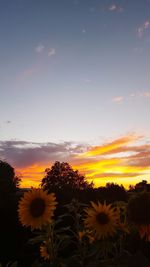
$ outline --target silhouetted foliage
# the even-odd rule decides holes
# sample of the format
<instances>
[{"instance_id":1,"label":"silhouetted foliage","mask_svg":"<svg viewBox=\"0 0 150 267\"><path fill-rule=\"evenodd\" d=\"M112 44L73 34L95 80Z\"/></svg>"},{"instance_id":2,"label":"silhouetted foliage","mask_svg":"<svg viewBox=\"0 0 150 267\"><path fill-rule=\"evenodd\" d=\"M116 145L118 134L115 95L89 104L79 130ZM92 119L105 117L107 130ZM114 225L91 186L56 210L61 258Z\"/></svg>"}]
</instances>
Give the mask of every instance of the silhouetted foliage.
<instances>
[{"instance_id":1,"label":"silhouetted foliage","mask_svg":"<svg viewBox=\"0 0 150 267\"><path fill-rule=\"evenodd\" d=\"M137 193L146 191L149 192L150 192L150 184L146 181L148 180L142 180L142 181L138 183L134 186L131 186L130 184L129 188L129 192L133 192Z\"/></svg>"},{"instance_id":2,"label":"silhouetted foliage","mask_svg":"<svg viewBox=\"0 0 150 267\"><path fill-rule=\"evenodd\" d=\"M150 207L150 192L140 192L142 193L134 194L130 199L128 203L127 210L127 214L130 221L136 224L150 225L150 212L149 214Z\"/></svg>"},{"instance_id":3,"label":"silhouetted foliage","mask_svg":"<svg viewBox=\"0 0 150 267\"><path fill-rule=\"evenodd\" d=\"M135 191L139 192L146 191L150 191L150 184L148 184L147 180L142 180L142 181L136 184L135 187Z\"/></svg>"},{"instance_id":4,"label":"silhouetted foliage","mask_svg":"<svg viewBox=\"0 0 150 267\"><path fill-rule=\"evenodd\" d=\"M105 191L106 189L106 199L109 198L109 202L110 201L112 202L117 200L122 201L127 201L127 192L123 186L122 184L120 187L120 185L113 183L107 183L105 189L106 187Z\"/></svg>"},{"instance_id":5,"label":"silhouetted foliage","mask_svg":"<svg viewBox=\"0 0 150 267\"><path fill-rule=\"evenodd\" d=\"M93 183L88 183L83 175L79 174L80 173L76 170L73 170L71 166L67 163L65 162L59 163L61 162L56 161L52 167L45 170L46 174L46 175L42 180L41 185L43 188L44 189L51 191L56 191L64 189L72 189L74 190L79 189L83 190L84 189L91 188L93 185Z\"/></svg>"},{"instance_id":6,"label":"silhouetted foliage","mask_svg":"<svg viewBox=\"0 0 150 267\"><path fill-rule=\"evenodd\" d=\"M18 200L22 194L19 189L20 179L15 174L15 170L11 165L4 161L0 160L0 217L1 215L0 224L0 236L1 240L0 245L0 261L5 265L11 260L15 260L23 257L23 251L25 244L28 240L28 231L23 229L18 220L18 211L17 213L18 205Z\"/></svg>"},{"instance_id":7,"label":"silhouetted foliage","mask_svg":"<svg viewBox=\"0 0 150 267\"><path fill-rule=\"evenodd\" d=\"M112 183L108 183L105 187L101 187L90 189L92 190L84 190L83 194L82 195L82 200L80 201L87 202L92 201L99 202L97 201L104 203L102 202L112 203L116 201L122 201L126 202L128 198L128 194L124 187L122 185L120 186L116 184Z\"/></svg>"},{"instance_id":8,"label":"silhouetted foliage","mask_svg":"<svg viewBox=\"0 0 150 267\"><path fill-rule=\"evenodd\" d=\"M19 187L19 186L21 179L15 175L15 171L13 167L11 165L4 161L0 160L0 194L11 193L16 192L16 191Z\"/></svg>"}]
</instances>

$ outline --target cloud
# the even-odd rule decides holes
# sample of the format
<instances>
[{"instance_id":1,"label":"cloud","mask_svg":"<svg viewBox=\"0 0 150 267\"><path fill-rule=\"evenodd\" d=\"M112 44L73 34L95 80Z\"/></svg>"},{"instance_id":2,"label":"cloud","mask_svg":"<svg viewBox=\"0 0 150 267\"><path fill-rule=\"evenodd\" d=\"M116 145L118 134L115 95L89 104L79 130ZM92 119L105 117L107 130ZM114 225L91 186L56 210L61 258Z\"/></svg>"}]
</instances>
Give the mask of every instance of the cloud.
<instances>
[{"instance_id":1,"label":"cloud","mask_svg":"<svg viewBox=\"0 0 150 267\"><path fill-rule=\"evenodd\" d=\"M144 97L149 98L150 96L150 92L144 92L143 95Z\"/></svg>"},{"instance_id":2,"label":"cloud","mask_svg":"<svg viewBox=\"0 0 150 267\"><path fill-rule=\"evenodd\" d=\"M138 179L150 179L150 143L146 142L143 136L141 136L134 134L129 134L124 136L123 136L96 146L81 143L80 145L74 142L50 143L52 142L45 143L41 143L21 141L0 141L0 158L5 160L13 166L14 166L18 173L22 173L22 186L38 185L41 180L44 176L44 170L52 165L56 161L67 162L72 165L74 169L78 169L82 174L86 175L87 179L94 181L97 186L111 181L118 183L124 182L129 185L138 181Z\"/></svg>"},{"instance_id":3,"label":"cloud","mask_svg":"<svg viewBox=\"0 0 150 267\"><path fill-rule=\"evenodd\" d=\"M112 101L115 102L119 103L123 101L124 99L124 97L122 96L117 96L113 98Z\"/></svg>"},{"instance_id":4,"label":"cloud","mask_svg":"<svg viewBox=\"0 0 150 267\"><path fill-rule=\"evenodd\" d=\"M1 141L0 143L0 147L1 151L0 156L11 162L18 168L19 167L26 167L31 165L34 164L44 163L44 164L57 160L63 161L64 159L68 160L68 157L72 157L70 156L80 151L80 147L78 145L74 147L73 147L72 143L67 142L65 143L58 144L52 143L37 143L21 141Z\"/></svg>"},{"instance_id":5,"label":"cloud","mask_svg":"<svg viewBox=\"0 0 150 267\"><path fill-rule=\"evenodd\" d=\"M39 44L35 49L36 52L38 53L42 53L43 51L47 51L48 55L48 56L52 56L56 54L56 50L57 49L53 48L46 49L44 45L43 44Z\"/></svg>"},{"instance_id":6,"label":"cloud","mask_svg":"<svg viewBox=\"0 0 150 267\"><path fill-rule=\"evenodd\" d=\"M80 171L86 174L86 177L91 180L92 178L98 184L106 182L111 181L119 183L121 180L119 178L126 179L126 183L130 184L134 183L139 179L143 177L149 179L150 177L150 144L142 144L139 142L143 141L143 137L135 135L128 135L123 137L122 137L110 142L105 143L105 144L87 149L87 151L83 153L78 156L80 160L76 165Z\"/></svg>"},{"instance_id":7,"label":"cloud","mask_svg":"<svg viewBox=\"0 0 150 267\"><path fill-rule=\"evenodd\" d=\"M82 30L83 35L84 34L86 33L86 29L84 27Z\"/></svg>"},{"instance_id":8,"label":"cloud","mask_svg":"<svg viewBox=\"0 0 150 267\"><path fill-rule=\"evenodd\" d=\"M142 91L140 92L141 91L133 93L129 96L132 98L150 98L150 91Z\"/></svg>"},{"instance_id":9,"label":"cloud","mask_svg":"<svg viewBox=\"0 0 150 267\"><path fill-rule=\"evenodd\" d=\"M52 165L56 161L64 161L71 162L76 155L77 154L83 152L84 148L84 145L77 144L72 142L54 143L40 143L21 141L0 141L0 159L5 160L15 168L18 174L22 176L22 186L26 187L38 185L41 180L44 176L44 170Z\"/></svg>"},{"instance_id":10,"label":"cloud","mask_svg":"<svg viewBox=\"0 0 150 267\"><path fill-rule=\"evenodd\" d=\"M39 64L34 64L34 65L24 70L17 75L16 80L17 84L18 82L22 82L31 78L32 78L39 69L40 64L39 66Z\"/></svg>"},{"instance_id":11,"label":"cloud","mask_svg":"<svg viewBox=\"0 0 150 267\"><path fill-rule=\"evenodd\" d=\"M101 146L97 146L93 147L86 152L85 152L81 155L86 157L93 156L97 156L101 155L110 154L114 153L114 150L117 150L117 153L120 152L125 152L121 150L123 149L121 148L125 147L123 146L132 143L134 141L138 140L141 137L134 135L130 134L130 135L125 136L117 139L111 142L105 144ZM119 149L120 149L119 152L118 149Z\"/></svg>"},{"instance_id":12,"label":"cloud","mask_svg":"<svg viewBox=\"0 0 150 267\"><path fill-rule=\"evenodd\" d=\"M5 123L8 124L12 123L12 121L10 120L6 120Z\"/></svg>"},{"instance_id":13,"label":"cloud","mask_svg":"<svg viewBox=\"0 0 150 267\"><path fill-rule=\"evenodd\" d=\"M37 53L41 53L45 48L45 47L43 44L39 44L35 49L35 50Z\"/></svg>"},{"instance_id":14,"label":"cloud","mask_svg":"<svg viewBox=\"0 0 150 267\"><path fill-rule=\"evenodd\" d=\"M54 48L49 48L48 52L48 56L52 56L56 54L56 49Z\"/></svg>"},{"instance_id":15,"label":"cloud","mask_svg":"<svg viewBox=\"0 0 150 267\"><path fill-rule=\"evenodd\" d=\"M116 96L112 98L112 101L118 103L122 103L123 101L127 101L131 99L141 99L139 98L143 99L141 98L146 99L150 99L150 91L136 91L138 92L134 92L129 95L125 97L126 96Z\"/></svg>"},{"instance_id":16,"label":"cloud","mask_svg":"<svg viewBox=\"0 0 150 267\"><path fill-rule=\"evenodd\" d=\"M122 12L123 10L123 8L115 4L113 4L109 6L108 9L110 12Z\"/></svg>"},{"instance_id":17,"label":"cloud","mask_svg":"<svg viewBox=\"0 0 150 267\"><path fill-rule=\"evenodd\" d=\"M88 84L92 82L92 80L87 78L81 80L83 81L83 82Z\"/></svg>"},{"instance_id":18,"label":"cloud","mask_svg":"<svg viewBox=\"0 0 150 267\"><path fill-rule=\"evenodd\" d=\"M150 21L148 20L146 20L142 25L137 28L137 34L140 39L144 34L146 30L150 28Z\"/></svg>"}]
</instances>

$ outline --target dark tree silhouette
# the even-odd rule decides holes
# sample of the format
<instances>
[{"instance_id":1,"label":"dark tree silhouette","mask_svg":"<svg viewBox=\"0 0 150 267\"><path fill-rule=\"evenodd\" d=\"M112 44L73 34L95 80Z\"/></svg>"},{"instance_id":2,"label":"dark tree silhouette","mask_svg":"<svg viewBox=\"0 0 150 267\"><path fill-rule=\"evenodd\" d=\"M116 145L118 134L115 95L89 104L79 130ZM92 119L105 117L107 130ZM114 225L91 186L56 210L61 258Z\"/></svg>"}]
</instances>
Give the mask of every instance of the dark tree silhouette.
<instances>
[{"instance_id":1,"label":"dark tree silhouette","mask_svg":"<svg viewBox=\"0 0 150 267\"><path fill-rule=\"evenodd\" d=\"M111 201L109 202L118 201L116 200L121 201L127 201L127 192L123 186L122 184L120 187L120 185L113 183L107 183L105 188L106 198L107 200L107 198Z\"/></svg>"},{"instance_id":2,"label":"dark tree silhouette","mask_svg":"<svg viewBox=\"0 0 150 267\"><path fill-rule=\"evenodd\" d=\"M83 175L79 174L78 170L73 170L71 166L67 163L65 162L59 163L61 162L56 161L52 167L45 170L46 174L44 178L42 180L41 185L43 188L43 189L51 191L51 190L56 191L63 189L81 189L79 190L90 188L93 186L93 183L88 183Z\"/></svg>"},{"instance_id":3,"label":"dark tree silhouette","mask_svg":"<svg viewBox=\"0 0 150 267\"><path fill-rule=\"evenodd\" d=\"M133 192L137 193L144 192L145 191L150 192L150 185L147 180L142 180L142 181L133 186L130 185L129 188L129 192Z\"/></svg>"},{"instance_id":4,"label":"dark tree silhouette","mask_svg":"<svg viewBox=\"0 0 150 267\"><path fill-rule=\"evenodd\" d=\"M11 165L4 161L0 160L0 193L4 193L3 194L16 192L16 191L19 187L19 186L21 179L19 178L15 175L15 171L13 167Z\"/></svg>"},{"instance_id":5,"label":"dark tree silhouette","mask_svg":"<svg viewBox=\"0 0 150 267\"><path fill-rule=\"evenodd\" d=\"M20 180L15 174L15 171L13 167L5 161L0 160L0 212L1 216L0 225L0 235L1 239L0 248L1 253L0 254L0 262L3 262L5 266L7 262L16 258L14 257L17 257L18 251L19 251L21 242L20 243L21 237L19 240L19 231L20 231L18 223L17 205L18 197L16 193L19 186Z\"/></svg>"},{"instance_id":6,"label":"dark tree silhouette","mask_svg":"<svg viewBox=\"0 0 150 267\"><path fill-rule=\"evenodd\" d=\"M142 181L136 184L135 187L135 191L140 192L144 191L148 191L148 184L147 180L142 180Z\"/></svg>"}]
</instances>

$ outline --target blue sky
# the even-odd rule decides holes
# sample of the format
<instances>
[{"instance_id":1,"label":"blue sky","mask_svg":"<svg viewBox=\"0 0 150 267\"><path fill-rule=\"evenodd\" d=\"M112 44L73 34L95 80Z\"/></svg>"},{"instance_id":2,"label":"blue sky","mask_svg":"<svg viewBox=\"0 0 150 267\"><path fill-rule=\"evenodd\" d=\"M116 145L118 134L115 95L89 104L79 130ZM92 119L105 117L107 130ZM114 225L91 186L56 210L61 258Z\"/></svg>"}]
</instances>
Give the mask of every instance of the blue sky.
<instances>
[{"instance_id":1,"label":"blue sky","mask_svg":"<svg viewBox=\"0 0 150 267\"><path fill-rule=\"evenodd\" d=\"M149 119L150 107L150 0L123 0L117 1L103 0L0 0L0 133L0 142L12 141L43 143L49 142L54 143L72 142L75 144L98 145L109 142L130 134L142 136L142 142L149 143L150 129ZM9 159L7 150L7 159Z\"/></svg>"},{"instance_id":2,"label":"blue sky","mask_svg":"<svg viewBox=\"0 0 150 267\"><path fill-rule=\"evenodd\" d=\"M0 0L0 34L1 38L0 49L0 77L1 83L0 90L1 136L3 140L15 138L21 140L50 141L65 140L90 141L100 137L115 136L135 131L149 132L149 107L150 79L149 75L150 61L150 28L149 21L150 1L134 1L62 0L4 0Z\"/></svg>"}]
</instances>

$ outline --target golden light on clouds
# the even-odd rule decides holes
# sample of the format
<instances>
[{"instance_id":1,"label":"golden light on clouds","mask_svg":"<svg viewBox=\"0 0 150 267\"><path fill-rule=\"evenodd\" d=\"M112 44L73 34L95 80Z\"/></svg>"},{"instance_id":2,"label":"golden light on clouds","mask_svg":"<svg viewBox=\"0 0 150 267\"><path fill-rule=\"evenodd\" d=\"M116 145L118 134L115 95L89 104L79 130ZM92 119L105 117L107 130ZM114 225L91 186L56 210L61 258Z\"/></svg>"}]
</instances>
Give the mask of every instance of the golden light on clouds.
<instances>
[{"instance_id":1,"label":"golden light on clouds","mask_svg":"<svg viewBox=\"0 0 150 267\"><path fill-rule=\"evenodd\" d=\"M93 147L84 153L79 155L80 160L87 159L83 163L76 165L76 167L79 171L84 172L87 178L91 181L93 180L96 186L104 185L108 182L114 182L120 184L122 184L127 187L131 184L135 184L143 179L150 179L150 160L149 164L144 156L145 154L150 157L150 145L140 144L139 142L142 138L141 136L131 135L126 136L100 146Z\"/></svg>"},{"instance_id":2,"label":"golden light on clouds","mask_svg":"<svg viewBox=\"0 0 150 267\"><path fill-rule=\"evenodd\" d=\"M98 156L115 150L124 146L125 145L132 143L134 141L138 140L138 136L133 135L129 135L124 137L123 137L116 140L110 143L100 146L96 146L92 148L88 151L84 153L81 155L80 155L81 157Z\"/></svg>"},{"instance_id":3,"label":"golden light on clouds","mask_svg":"<svg viewBox=\"0 0 150 267\"><path fill-rule=\"evenodd\" d=\"M46 165L42 165L34 164L25 168L19 168L17 169L18 173L20 173L22 177L21 186L21 187L26 188L33 187L31 186L36 187L38 187L42 178L43 178L44 172L47 167Z\"/></svg>"},{"instance_id":4,"label":"golden light on clouds","mask_svg":"<svg viewBox=\"0 0 150 267\"><path fill-rule=\"evenodd\" d=\"M123 184L126 188L131 184L135 184L143 179L150 180L150 145L142 136L132 135L126 135L126 136L107 142L102 145L88 148L82 152L74 153L70 155L70 158L66 160L75 170L79 170L80 173L84 174L89 181L93 181L96 187L105 185L108 182L114 182L119 184ZM42 164L40 162L32 165L25 168L19 168L18 170L22 175L22 187L38 186L40 182L44 176L44 170L52 165L55 161L51 160L51 164L46 163ZM59 158L56 160L60 161Z\"/></svg>"}]
</instances>

